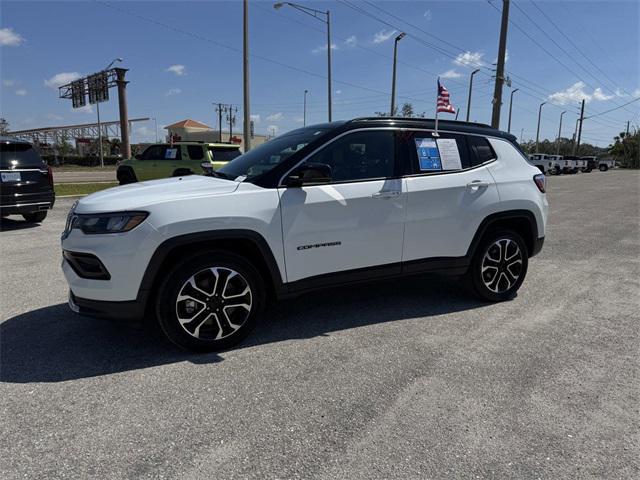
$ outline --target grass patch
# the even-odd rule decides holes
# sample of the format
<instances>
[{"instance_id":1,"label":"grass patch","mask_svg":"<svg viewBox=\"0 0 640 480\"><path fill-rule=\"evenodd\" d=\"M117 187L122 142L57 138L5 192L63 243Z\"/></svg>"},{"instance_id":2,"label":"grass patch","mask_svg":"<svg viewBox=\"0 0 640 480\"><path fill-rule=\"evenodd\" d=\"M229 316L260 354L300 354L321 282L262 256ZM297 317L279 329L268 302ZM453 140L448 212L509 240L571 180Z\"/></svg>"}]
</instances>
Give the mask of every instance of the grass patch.
<instances>
[{"instance_id":1,"label":"grass patch","mask_svg":"<svg viewBox=\"0 0 640 480\"><path fill-rule=\"evenodd\" d=\"M54 173L59 172L85 172L115 171L117 167L114 165L107 165L103 168L99 166L95 166L91 167L90 166L70 165L56 166L50 165Z\"/></svg>"},{"instance_id":2,"label":"grass patch","mask_svg":"<svg viewBox=\"0 0 640 480\"><path fill-rule=\"evenodd\" d=\"M103 182L101 183L64 183L55 185L54 189L57 196L78 195L85 195L109 188L119 185L117 182Z\"/></svg>"}]
</instances>

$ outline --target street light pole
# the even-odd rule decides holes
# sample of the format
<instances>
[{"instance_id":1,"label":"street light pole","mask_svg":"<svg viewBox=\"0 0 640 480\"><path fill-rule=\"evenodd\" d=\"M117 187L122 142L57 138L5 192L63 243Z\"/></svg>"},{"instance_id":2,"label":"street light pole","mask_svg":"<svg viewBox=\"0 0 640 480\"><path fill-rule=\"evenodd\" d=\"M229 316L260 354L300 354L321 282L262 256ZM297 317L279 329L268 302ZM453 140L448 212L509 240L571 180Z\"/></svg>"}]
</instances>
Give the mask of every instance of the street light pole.
<instances>
[{"instance_id":1,"label":"street light pole","mask_svg":"<svg viewBox=\"0 0 640 480\"><path fill-rule=\"evenodd\" d=\"M273 4L274 9L279 9L286 5L298 10L319 20L326 24L327 32L327 79L328 115L328 121L332 122L332 85L331 52L331 29L330 12L329 10L325 11L318 10L298 4L290 2L277 2Z\"/></svg>"},{"instance_id":2,"label":"street light pole","mask_svg":"<svg viewBox=\"0 0 640 480\"><path fill-rule=\"evenodd\" d=\"M393 59L392 74L392 80L391 103L389 116L395 116L395 111L396 107L395 103L396 87L396 76L397 54L397 50L398 42L406 35L403 31L395 38L394 45Z\"/></svg>"},{"instance_id":3,"label":"street light pole","mask_svg":"<svg viewBox=\"0 0 640 480\"><path fill-rule=\"evenodd\" d=\"M537 126L536 139L536 152L534 153L539 153L539 135L540 127L541 115L542 107L547 103L545 102L544 102L540 104L539 109Z\"/></svg>"},{"instance_id":4,"label":"street light pole","mask_svg":"<svg viewBox=\"0 0 640 480\"><path fill-rule=\"evenodd\" d=\"M248 0L244 0L243 5L243 115L244 153L248 152L251 148L250 123L249 70L249 58L248 17Z\"/></svg>"},{"instance_id":5,"label":"street light pole","mask_svg":"<svg viewBox=\"0 0 640 480\"><path fill-rule=\"evenodd\" d=\"M306 116L307 98L308 90L305 89L304 91L303 110L303 126L306 126Z\"/></svg>"},{"instance_id":6,"label":"street light pole","mask_svg":"<svg viewBox=\"0 0 640 480\"><path fill-rule=\"evenodd\" d=\"M471 73L470 78L469 86L468 99L466 117L466 121L469 122L470 116L471 100L472 96L473 76L480 71L480 69L476 69Z\"/></svg>"},{"instance_id":7,"label":"street light pole","mask_svg":"<svg viewBox=\"0 0 640 480\"><path fill-rule=\"evenodd\" d=\"M560 115L559 129L556 144L556 155L559 155L560 149L560 143L562 124L563 116L566 112L567 111L563 111Z\"/></svg>"},{"instance_id":8,"label":"street light pole","mask_svg":"<svg viewBox=\"0 0 640 480\"><path fill-rule=\"evenodd\" d=\"M512 110L513 94L520 90L517 88L513 90L512 89L510 96L509 110L508 121L508 133L510 133L511 126L512 112Z\"/></svg>"}]
</instances>

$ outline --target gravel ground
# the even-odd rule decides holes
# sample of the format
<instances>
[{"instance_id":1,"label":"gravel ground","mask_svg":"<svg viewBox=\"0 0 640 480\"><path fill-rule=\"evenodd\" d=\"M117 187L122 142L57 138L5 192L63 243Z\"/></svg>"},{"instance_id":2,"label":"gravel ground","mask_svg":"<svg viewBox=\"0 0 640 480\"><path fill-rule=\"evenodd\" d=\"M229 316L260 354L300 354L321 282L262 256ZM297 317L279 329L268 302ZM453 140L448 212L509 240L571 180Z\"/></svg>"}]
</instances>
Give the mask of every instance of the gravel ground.
<instances>
[{"instance_id":1,"label":"gravel ground","mask_svg":"<svg viewBox=\"0 0 640 480\"><path fill-rule=\"evenodd\" d=\"M527 279L516 300L500 304L482 304L467 296L453 280L427 276L360 287L319 292L276 306L244 345L222 354L193 355L180 351L143 329L73 316L66 307L66 286L60 270L59 237L71 200L60 200L43 225L32 228L17 220L2 222L0 357L0 477L5 478L229 478L372 479L483 478L640 478L640 434L639 329L640 313L640 172L612 171L549 178L550 220L544 250L531 261Z\"/></svg>"}]
</instances>

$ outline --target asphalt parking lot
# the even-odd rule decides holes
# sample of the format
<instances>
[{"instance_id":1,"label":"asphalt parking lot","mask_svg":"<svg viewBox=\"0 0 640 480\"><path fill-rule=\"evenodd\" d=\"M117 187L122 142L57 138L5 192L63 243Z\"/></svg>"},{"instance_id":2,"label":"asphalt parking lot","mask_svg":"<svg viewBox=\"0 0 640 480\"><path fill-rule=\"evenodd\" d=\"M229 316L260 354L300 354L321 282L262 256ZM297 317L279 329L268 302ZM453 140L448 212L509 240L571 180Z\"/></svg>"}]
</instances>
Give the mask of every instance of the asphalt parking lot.
<instances>
[{"instance_id":1,"label":"asphalt parking lot","mask_svg":"<svg viewBox=\"0 0 640 480\"><path fill-rule=\"evenodd\" d=\"M549 178L550 221L543 251L531 261L527 279L516 300L498 305L475 302L451 279L424 277L314 293L272 308L269 318L239 348L220 354L195 355L179 351L147 330L74 316L66 307L67 288L60 270L59 237L71 199L61 199L42 225L28 228L21 220L2 222L0 357L0 478L289 478L312 479L541 478L639 478L640 474L640 227L640 172L619 170Z\"/></svg>"}]
</instances>

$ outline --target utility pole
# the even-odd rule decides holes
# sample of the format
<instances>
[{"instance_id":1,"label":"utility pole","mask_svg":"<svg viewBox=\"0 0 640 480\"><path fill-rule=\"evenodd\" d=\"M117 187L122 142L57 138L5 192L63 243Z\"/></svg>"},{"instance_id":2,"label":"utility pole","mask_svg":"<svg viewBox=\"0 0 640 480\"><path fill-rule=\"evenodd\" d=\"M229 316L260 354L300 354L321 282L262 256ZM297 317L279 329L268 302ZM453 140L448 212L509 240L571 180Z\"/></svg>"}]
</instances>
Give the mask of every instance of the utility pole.
<instances>
[{"instance_id":1,"label":"utility pole","mask_svg":"<svg viewBox=\"0 0 640 480\"><path fill-rule=\"evenodd\" d=\"M392 75L391 103L389 115L391 116L395 116L396 104L395 106L396 86L396 75L397 55L397 51L398 43L406 34L402 32L396 36L394 43Z\"/></svg>"},{"instance_id":2,"label":"utility pole","mask_svg":"<svg viewBox=\"0 0 640 480\"><path fill-rule=\"evenodd\" d=\"M97 119L98 130L99 152L100 165L103 169L104 167L103 144L102 139L102 131L101 126L99 106L99 101L96 105Z\"/></svg>"},{"instance_id":3,"label":"utility pole","mask_svg":"<svg viewBox=\"0 0 640 480\"><path fill-rule=\"evenodd\" d=\"M583 128L584 114L585 101L586 100L582 99L581 106L581 110L579 122L578 134L577 138L575 155L579 155L579 151L581 138L582 126Z\"/></svg>"},{"instance_id":4,"label":"utility pole","mask_svg":"<svg viewBox=\"0 0 640 480\"><path fill-rule=\"evenodd\" d=\"M251 146L250 125L250 111L249 88L249 59L248 18L248 0L244 0L243 5L243 115L244 151L245 153L250 150Z\"/></svg>"},{"instance_id":5,"label":"utility pole","mask_svg":"<svg viewBox=\"0 0 640 480\"><path fill-rule=\"evenodd\" d=\"M579 117L576 121L574 132L572 138L572 156L575 156L576 152L576 143L578 127L578 124L580 120Z\"/></svg>"},{"instance_id":6,"label":"utility pole","mask_svg":"<svg viewBox=\"0 0 640 480\"><path fill-rule=\"evenodd\" d=\"M520 90L517 88L513 90L512 89L510 96L509 110L508 123L508 133L510 133L511 128L512 110L513 96L513 94Z\"/></svg>"},{"instance_id":7,"label":"utility pole","mask_svg":"<svg viewBox=\"0 0 640 480\"><path fill-rule=\"evenodd\" d=\"M305 89L304 91L303 110L303 126L306 126L306 114L307 98L308 90Z\"/></svg>"},{"instance_id":8,"label":"utility pole","mask_svg":"<svg viewBox=\"0 0 640 480\"><path fill-rule=\"evenodd\" d=\"M218 120L219 138L219 142L222 142L222 121L223 113L226 113L226 107L222 103L218 103L216 107L216 111L218 115Z\"/></svg>"},{"instance_id":9,"label":"utility pole","mask_svg":"<svg viewBox=\"0 0 640 480\"><path fill-rule=\"evenodd\" d=\"M470 78L468 95L468 99L466 117L466 122L469 122L470 117L470 113L471 103L472 93L473 79L474 75L480 71L480 69L476 69L471 73Z\"/></svg>"},{"instance_id":10,"label":"utility pole","mask_svg":"<svg viewBox=\"0 0 640 480\"><path fill-rule=\"evenodd\" d=\"M556 144L556 155L559 155L560 149L560 143L562 124L563 116L566 112L567 111L563 111L560 115L559 129Z\"/></svg>"},{"instance_id":11,"label":"utility pole","mask_svg":"<svg viewBox=\"0 0 640 480\"><path fill-rule=\"evenodd\" d=\"M523 138L524 128L521 129L520 140L520 144L524 143L523 142Z\"/></svg>"},{"instance_id":12,"label":"utility pole","mask_svg":"<svg viewBox=\"0 0 640 480\"><path fill-rule=\"evenodd\" d=\"M503 4L501 26L499 44L495 84L493 103L492 119L491 126L497 129L499 128L502 99L502 89L504 81L504 69L506 50L508 24L509 6L509 0L503 0Z\"/></svg>"},{"instance_id":13,"label":"utility pole","mask_svg":"<svg viewBox=\"0 0 640 480\"><path fill-rule=\"evenodd\" d=\"M332 120L332 84L331 53L332 47L331 42L330 25L330 12L328 9L326 12L327 38L327 55L328 87L328 121L331 122Z\"/></svg>"},{"instance_id":14,"label":"utility pole","mask_svg":"<svg viewBox=\"0 0 640 480\"><path fill-rule=\"evenodd\" d=\"M537 126L536 139L536 152L534 153L540 153L539 150L539 135L541 119L541 115L542 107L547 103L545 102L544 102L540 104L539 109Z\"/></svg>"},{"instance_id":15,"label":"utility pole","mask_svg":"<svg viewBox=\"0 0 640 480\"><path fill-rule=\"evenodd\" d=\"M233 125L235 122L235 113L237 113L237 108L230 104L228 110L227 118L229 125L229 143L231 143Z\"/></svg>"},{"instance_id":16,"label":"utility pole","mask_svg":"<svg viewBox=\"0 0 640 480\"><path fill-rule=\"evenodd\" d=\"M626 139L629 135L629 133L630 121L627 121L625 137Z\"/></svg>"},{"instance_id":17,"label":"utility pole","mask_svg":"<svg viewBox=\"0 0 640 480\"><path fill-rule=\"evenodd\" d=\"M126 93L126 86L129 82L125 80L125 75L128 70L123 68L115 68L117 89L118 93L119 113L120 128L121 134L121 150L122 158L126 159L131 158L131 149L129 137L129 128L127 104Z\"/></svg>"}]
</instances>

